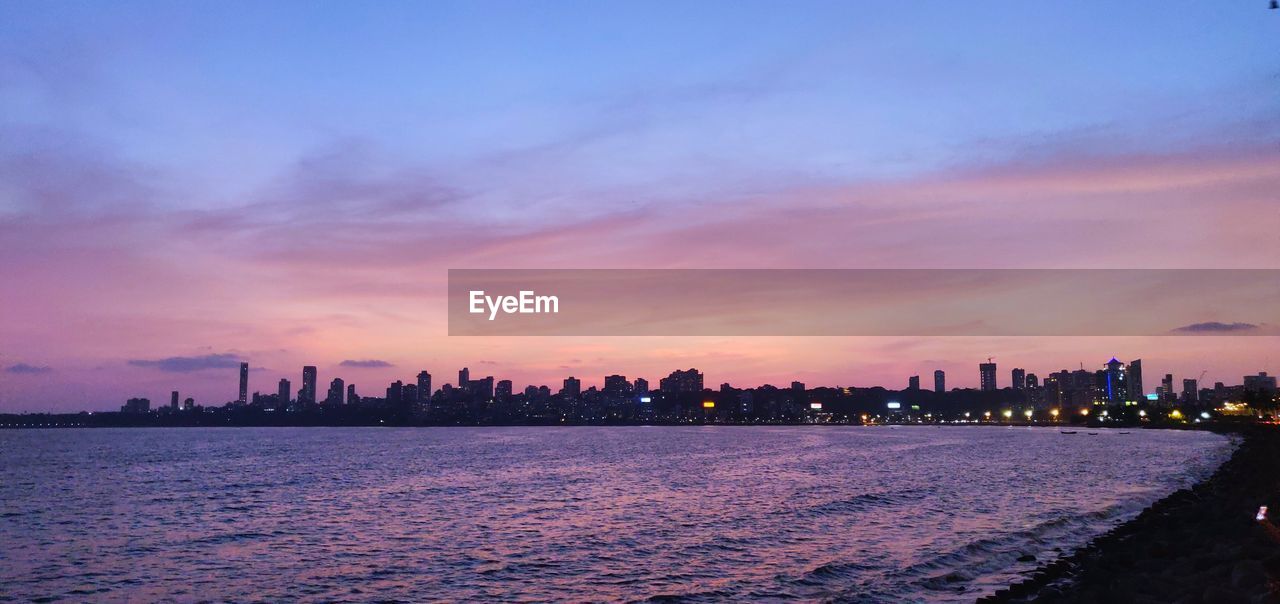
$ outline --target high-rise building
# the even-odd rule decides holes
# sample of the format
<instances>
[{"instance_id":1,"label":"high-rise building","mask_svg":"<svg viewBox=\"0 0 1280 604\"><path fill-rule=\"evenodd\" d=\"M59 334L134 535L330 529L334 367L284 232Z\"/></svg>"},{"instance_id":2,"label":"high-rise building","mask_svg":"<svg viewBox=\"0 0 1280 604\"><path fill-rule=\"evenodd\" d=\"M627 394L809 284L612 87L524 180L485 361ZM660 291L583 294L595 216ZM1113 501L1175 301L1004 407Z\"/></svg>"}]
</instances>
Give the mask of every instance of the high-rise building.
<instances>
[{"instance_id":1,"label":"high-rise building","mask_svg":"<svg viewBox=\"0 0 1280 604\"><path fill-rule=\"evenodd\" d=\"M248 386L249 366L247 362L240 362L239 385L239 392L238 403L243 406L247 401Z\"/></svg>"},{"instance_id":2,"label":"high-rise building","mask_svg":"<svg viewBox=\"0 0 1280 604\"><path fill-rule=\"evenodd\" d=\"M806 386L803 382L797 381L793 381L791 384L791 389L793 393L799 395L803 395L806 390Z\"/></svg>"},{"instance_id":3,"label":"high-rise building","mask_svg":"<svg viewBox=\"0 0 1280 604\"><path fill-rule=\"evenodd\" d=\"M170 409L175 412L179 410L179 392L175 390L171 392L171 396Z\"/></svg>"},{"instance_id":4,"label":"high-rise building","mask_svg":"<svg viewBox=\"0 0 1280 604\"><path fill-rule=\"evenodd\" d=\"M1033 373L1026 373L1025 376L1025 384L1027 389L1036 389L1040 387L1039 379L1037 375Z\"/></svg>"},{"instance_id":5,"label":"high-rise building","mask_svg":"<svg viewBox=\"0 0 1280 604\"><path fill-rule=\"evenodd\" d=\"M567 398L576 399L581 395L581 384L580 380L572 376L570 376L563 381L563 388L560 393Z\"/></svg>"},{"instance_id":6,"label":"high-rise building","mask_svg":"<svg viewBox=\"0 0 1280 604\"><path fill-rule=\"evenodd\" d=\"M1183 386L1182 397L1185 402L1193 403L1198 401L1198 380L1194 379L1183 379Z\"/></svg>"},{"instance_id":7,"label":"high-rise building","mask_svg":"<svg viewBox=\"0 0 1280 604\"><path fill-rule=\"evenodd\" d=\"M1173 386L1174 378L1172 374L1165 374L1165 375L1162 381L1162 402L1169 403L1176 400L1176 393Z\"/></svg>"},{"instance_id":8,"label":"high-rise building","mask_svg":"<svg viewBox=\"0 0 1280 604\"><path fill-rule=\"evenodd\" d=\"M334 378L331 382L326 398L325 404L329 406L339 406L342 404L345 392L345 387L344 380L340 378Z\"/></svg>"},{"instance_id":9,"label":"high-rise building","mask_svg":"<svg viewBox=\"0 0 1280 604\"><path fill-rule=\"evenodd\" d=\"M420 405L426 405L433 393L432 386L432 377L427 371L423 370L417 376L417 403Z\"/></svg>"},{"instance_id":10,"label":"high-rise building","mask_svg":"<svg viewBox=\"0 0 1280 604\"><path fill-rule=\"evenodd\" d=\"M637 378L634 383L634 392L637 394L649 394L649 384L647 380L643 378Z\"/></svg>"},{"instance_id":11,"label":"high-rise building","mask_svg":"<svg viewBox=\"0 0 1280 604\"><path fill-rule=\"evenodd\" d=\"M1128 364L1126 377L1127 383L1126 393L1129 397L1125 400L1141 402L1145 400L1145 391L1142 376L1142 368L1141 359L1135 359Z\"/></svg>"},{"instance_id":12,"label":"high-rise building","mask_svg":"<svg viewBox=\"0 0 1280 604\"><path fill-rule=\"evenodd\" d=\"M702 392L704 375L693 368L684 371L680 370L674 371L667 377L660 380L660 390L667 393L690 392Z\"/></svg>"},{"instance_id":13,"label":"high-rise building","mask_svg":"<svg viewBox=\"0 0 1280 604\"><path fill-rule=\"evenodd\" d=\"M474 399L482 401L492 400L494 395L494 376L487 376L484 378L470 381L468 388Z\"/></svg>"},{"instance_id":14,"label":"high-rise building","mask_svg":"<svg viewBox=\"0 0 1280 604\"><path fill-rule=\"evenodd\" d=\"M1270 376L1265 372L1261 372L1256 375L1248 375L1243 377L1243 389L1248 392L1252 392L1273 393L1277 391L1277 380L1275 376Z\"/></svg>"},{"instance_id":15,"label":"high-rise building","mask_svg":"<svg viewBox=\"0 0 1280 604\"><path fill-rule=\"evenodd\" d=\"M496 401L503 402L509 401L513 394L513 384L511 380L501 380L496 383L494 397Z\"/></svg>"},{"instance_id":16,"label":"high-rise building","mask_svg":"<svg viewBox=\"0 0 1280 604\"><path fill-rule=\"evenodd\" d=\"M993 391L997 390L996 372L997 368L995 362L980 363L980 389L983 391Z\"/></svg>"},{"instance_id":17,"label":"high-rise building","mask_svg":"<svg viewBox=\"0 0 1280 604\"><path fill-rule=\"evenodd\" d=\"M935 370L934 375L934 389L935 393L945 393L946 390L945 385L945 372L942 370Z\"/></svg>"},{"instance_id":18,"label":"high-rise building","mask_svg":"<svg viewBox=\"0 0 1280 604\"><path fill-rule=\"evenodd\" d=\"M291 384L289 380L281 377L278 384L278 402L279 408L288 408L290 400Z\"/></svg>"},{"instance_id":19,"label":"high-rise building","mask_svg":"<svg viewBox=\"0 0 1280 604\"><path fill-rule=\"evenodd\" d=\"M465 390L469 387L470 379L469 368L463 367L458 373L458 388Z\"/></svg>"},{"instance_id":20,"label":"high-rise building","mask_svg":"<svg viewBox=\"0 0 1280 604\"><path fill-rule=\"evenodd\" d=\"M1016 390L1022 390L1026 388L1026 371L1022 368L1014 368L1011 373L1012 383L1012 388Z\"/></svg>"},{"instance_id":21,"label":"high-rise building","mask_svg":"<svg viewBox=\"0 0 1280 604\"><path fill-rule=\"evenodd\" d=\"M920 375L909 376L908 386L908 390L916 391L920 389Z\"/></svg>"},{"instance_id":22,"label":"high-rise building","mask_svg":"<svg viewBox=\"0 0 1280 604\"><path fill-rule=\"evenodd\" d=\"M604 378L603 394L614 396L625 396L630 393L631 387L625 376L619 375L609 375Z\"/></svg>"},{"instance_id":23,"label":"high-rise building","mask_svg":"<svg viewBox=\"0 0 1280 604\"><path fill-rule=\"evenodd\" d=\"M188 397L183 401L182 410L185 411L192 411L194 408L194 398Z\"/></svg>"},{"instance_id":24,"label":"high-rise building","mask_svg":"<svg viewBox=\"0 0 1280 604\"><path fill-rule=\"evenodd\" d=\"M1126 367L1114 357L1108 361L1101 372L1101 390L1102 400L1110 404L1116 404L1129 400L1128 393L1128 381Z\"/></svg>"},{"instance_id":25,"label":"high-rise building","mask_svg":"<svg viewBox=\"0 0 1280 604\"><path fill-rule=\"evenodd\" d=\"M400 407L403 402L403 393L404 387L402 382L398 380L389 385L386 391L386 402L389 407L396 408Z\"/></svg>"},{"instance_id":26,"label":"high-rise building","mask_svg":"<svg viewBox=\"0 0 1280 604\"><path fill-rule=\"evenodd\" d=\"M360 401L359 397L356 391L356 388L354 384L348 384L346 388L346 401L348 405L358 405Z\"/></svg>"},{"instance_id":27,"label":"high-rise building","mask_svg":"<svg viewBox=\"0 0 1280 604\"><path fill-rule=\"evenodd\" d=\"M150 412L150 400L146 398L130 398L121 409L121 413L145 414Z\"/></svg>"},{"instance_id":28,"label":"high-rise building","mask_svg":"<svg viewBox=\"0 0 1280 604\"><path fill-rule=\"evenodd\" d=\"M315 366L304 366L303 370L302 387L299 392L298 401L299 405L307 405L314 404L316 400L317 371Z\"/></svg>"}]
</instances>

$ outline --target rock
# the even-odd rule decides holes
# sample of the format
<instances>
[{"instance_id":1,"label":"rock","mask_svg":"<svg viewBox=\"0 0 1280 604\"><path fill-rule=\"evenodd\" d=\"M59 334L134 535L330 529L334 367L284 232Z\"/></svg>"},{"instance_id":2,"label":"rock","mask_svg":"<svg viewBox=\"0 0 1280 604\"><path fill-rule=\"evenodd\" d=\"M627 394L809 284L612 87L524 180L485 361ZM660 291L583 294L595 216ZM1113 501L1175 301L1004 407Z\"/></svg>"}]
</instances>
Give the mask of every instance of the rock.
<instances>
[{"instance_id":1,"label":"rock","mask_svg":"<svg viewBox=\"0 0 1280 604\"><path fill-rule=\"evenodd\" d=\"M1268 579L1265 567L1261 562L1254 560L1245 560L1235 564L1231 572L1231 585L1238 589L1251 590L1255 587L1266 583Z\"/></svg>"}]
</instances>

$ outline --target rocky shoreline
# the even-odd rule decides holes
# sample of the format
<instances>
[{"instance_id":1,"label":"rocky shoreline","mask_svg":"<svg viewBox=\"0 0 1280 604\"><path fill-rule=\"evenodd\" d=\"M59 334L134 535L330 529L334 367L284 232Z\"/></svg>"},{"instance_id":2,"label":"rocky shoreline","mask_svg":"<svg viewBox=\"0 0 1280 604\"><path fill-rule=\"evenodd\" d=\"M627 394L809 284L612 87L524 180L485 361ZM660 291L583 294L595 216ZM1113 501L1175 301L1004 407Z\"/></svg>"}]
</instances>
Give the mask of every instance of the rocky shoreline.
<instances>
[{"instance_id":1,"label":"rocky shoreline","mask_svg":"<svg viewBox=\"0 0 1280 604\"><path fill-rule=\"evenodd\" d=\"M1280 520L1280 429L1263 425L1231 431L1243 437L1235 453L1211 477L1191 488L1179 490L1145 509L1138 517L1098 537L1078 551L1040 567L1025 580L978 601L983 602L1169 602L1188 603L1280 602L1280 524L1270 518L1261 521L1254 519L1260 505L1269 505L1273 516Z\"/></svg>"}]
</instances>

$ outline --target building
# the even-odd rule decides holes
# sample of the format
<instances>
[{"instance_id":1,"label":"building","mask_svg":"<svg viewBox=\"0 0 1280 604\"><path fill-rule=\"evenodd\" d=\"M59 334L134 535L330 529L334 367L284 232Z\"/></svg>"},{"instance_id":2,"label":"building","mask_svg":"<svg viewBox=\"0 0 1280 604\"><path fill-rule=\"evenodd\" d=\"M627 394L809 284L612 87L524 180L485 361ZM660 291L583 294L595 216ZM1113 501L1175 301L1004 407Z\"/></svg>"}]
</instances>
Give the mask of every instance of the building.
<instances>
[{"instance_id":1,"label":"building","mask_svg":"<svg viewBox=\"0 0 1280 604\"><path fill-rule=\"evenodd\" d=\"M1243 389L1248 392L1275 393L1277 390L1277 380L1275 376L1270 376L1265 372L1261 372L1256 375L1248 375L1243 377Z\"/></svg>"},{"instance_id":2,"label":"building","mask_svg":"<svg viewBox=\"0 0 1280 604\"><path fill-rule=\"evenodd\" d=\"M417 403L421 406L425 406L430 400L433 393L432 386L432 377L425 369L417 374Z\"/></svg>"},{"instance_id":3,"label":"building","mask_svg":"<svg viewBox=\"0 0 1280 604\"><path fill-rule=\"evenodd\" d=\"M121 409L121 413L140 414L145 414L150 412L150 400L146 398L130 398Z\"/></svg>"},{"instance_id":4,"label":"building","mask_svg":"<svg viewBox=\"0 0 1280 604\"><path fill-rule=\"evenodd\" d=\"M575 377L571 376L563 380L563 387L560 393L567 398L576 399L580 397L581 393L581 381Z\"/></svg>"},{"instance_id":5,"label":"building","mask_svg":"<svg viewBox=\"0 0 1280 604\"><path fill-rule=\"evenodd\" d=\"M281 408L287 408L290 401L291 384L289 380L281 377L278 384L278 403Z\"/></svg>"},{"instance_id":6,"label":"building","mask_svg":"<svg viewBox=\"0 0 1280 604\"><path fill-rule=\"evenodd\" d=\"M238 404L243 405L247 403L249 364L247 362L240 362L239 389Z\"/></svg>"},{"instance_id":7,"label":"building","mask_svg":"<svg viewBox=\"0 0 1280 604\"><path fill-rule=\"evenodd\" d=\"M385 400L387 405L393 408L399 407L403 402L403 396L404 386L402 381L397 380L389 385L386 390Z\"/></svg>"},{"instance_id":8,"label":"building","mask_svg":"<svg viewBox=\"0 0 1280 604\"><path fill-rule=\"evenodd\" d=\"M1025 384L1027 389L1032 390L1038 389L1040 385L1039 379L1037 375L1033 373L1026 373L1025 376Z\"/></svg>"},{"instance_id":9,"label":"building","mask_svg":"<svg viewBox=\"0 0 1280 604\"><path fill-rule=\"evenodd\" d=\"M317 371L315 366L304 366L303 370L302 387L299 392L298 401L299 405L307 405L314 404L316 400Z\"/></svg>"},{"instance_id":10,"label":"building","mask_svg":"<svg viewBox=\"0 0 1280 604\"><path fill-rule=\"evenodd\" d=\"M469 368L463 367L458 373L458 382L457 384L459 388L464 390L469 387L470 381Z\"/></svg>"},{"instance_id":11,"label":"building","mask_svg":"<svg viewBox=\"0 0 1280 604\"><path fill-rule=\"evenodd\" d=\"M624 375L611 375L605 376L602 392L607 395L618 397L630 395L631 389L631 385Z\"/></svg>"},{"instance_id":12,"label":"building","mask_svg":"<svg viewBox=\"0 0 1280 604\"><path fill-rule=\"evenodd\" d=\"M1113 357L1102 369L1100 375L1100 381L1101 399L1109 404L1118 404L1129 400L1127 371L1124 365Z\"/></svg>"},{"instance_id":13,"label":"building","mask_svg":"<svg viewBox=\"0 0 1280 604\"><path fill-rule=\"evenodd\" d=\"M1141 402L1145 401L1145 391L1143 383L1141 359L1135 359L1128 364L1127 371L1127 392L1128 396L1127 400Z\"/></svg>"},{"instance_id":14,"label":"building","mask_svg":"<svg viewBox=\"0 0 1280 604\"><path fill-rule=\"evenodd\" d=\"M665 393L696 392L702 392L704 376L694 368L684 371L678 370L674 371L667 377L660 380L660 390Z\"/></svg>"},{"instance_id":15,"label":"building","mask_svg":"<svg viewBox=\"0 0 1280 604\"><path fill-rule=\"evenodd\" d=\"M920 389L920 375L909 376L908 386L908 390L917 391Z\"/></svg>"},{"instance_id":16,"label":"building","mask_svg":"<svg viewBox=\"0 0 1280 604\"><path fill-rule=\"evenodd\" d=\"M324 403L329 406L340 406L343 402L345 391L345 384L343 379L339 378L334 378L331 383Z\"/></svg>"},{"instance_id":17,"label":"building","mask_svg":"<svg viewBox=\"0 0 1280 604\"><path fill-rule=\"evenodd\" d=\"M1011 370L1012 388L1016 390L1024 390L1026 387L1026 371L1022 368L1015 368Z\"/></svg>"},{"instance_id":18,"label":"building","mask_svg":"<svg viewBox=\"0 0 1280 604\"><path fill-rule=\"evenodd\" d=\"M470 381L467 388L475 400L486 401L492 400L494 396L494 376L485 376L487 377Z\"/></svg>"},{"instance_id":19,"label":"building","mask_svg":"<svg viewBox=\"0 0 1280 604\"><path fill-rule=\"evenodd\" d=\"M1190 403L1194 403L1198 401L1198 380L1194 379L1184 379L1183 382L1182 401Z\"/></svg>"},{"instance_id":20,"label":"building","mask_svg":"<svg viewBox=\"0 0 1280 604\"><path fill-rule=\"evenodd\" d=\"M360 401L354 384L348 384L346 388L346 401L348 405L358 405Z\"/></svg>"},{"instance_id":21,"label":"building","mask_svg":"<svg viewBox=\"0 0 1280 604\"><path fill-rule=\"evenodd\" d=\"M513 384L511 380L501 380L496 383L495 390L495 399L500 402L506 402L513 396Z\"/></svg>"},{"instance_id":22,"label":"building","mask_svg":"<svg viewBox=\"0 0 1280 604\"><path fill-rule=\"evenodd\" d=\"M997 390L996 372L997 368L995 362L980 363L980 389L983 391L993 391Z\"/></svg>"},{"instance_id":23,"label":"building","mask_svg":"<svg viewBox=\"0 0 1280 604\"><path fill-rule=\"evenodd\" d=\"M637 378L634 382L634 392L637 394L649 394L649 384L647 380L643 378Z\"/></svg>"},{"instance_id":24,"label":"building","mask_svg":"<svg viewBox=\"0 0 1280 604\"><path fill-rule=\"evenodd\" d=\"M942 370L935 370L934 375L934 392L940 394L946 392L945 383L945 372Z\"/></svg>"},{"instance_id":25,"label":"building","mask_svg":"<svg viewBox=\"0 0 1280 604\"><path fill-rule=\"evenodd\" d=\"M179 392L175 390L171 392L170 410L174 411L179 411Z\"/></svg>"},{"instance_id":26,"label":"building","mask_svg":"<svg viewBox=\"0 0 1280 604\"><path fill-rule=\"evenodd\" d=\"M1173 386L1174 378L1172 374L1165 374L1165 375L1162 381L1162 388L1161 399L1165 404L1170 403L1176 400L1176 393Z\"/></svg>"}]
</instances>

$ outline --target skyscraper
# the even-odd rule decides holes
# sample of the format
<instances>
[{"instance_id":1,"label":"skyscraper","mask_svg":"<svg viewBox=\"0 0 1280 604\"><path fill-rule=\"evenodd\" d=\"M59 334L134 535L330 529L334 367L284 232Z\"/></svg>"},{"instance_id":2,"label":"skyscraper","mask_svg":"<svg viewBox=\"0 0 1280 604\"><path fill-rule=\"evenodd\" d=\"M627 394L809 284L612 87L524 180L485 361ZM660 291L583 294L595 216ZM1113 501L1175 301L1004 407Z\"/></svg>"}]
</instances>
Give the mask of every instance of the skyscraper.
<instances>
[{"instance_id":1,"label":"skyscraper","mask_svg":"<svg viewBox=\"0 0 1280 604\"><path fill-rule=\"evenodd\" d=\"M171 396L170 409L175 412L179 410L179 392L175 390L171 392Z\"/></svg>"},{"instance_id":2,"label":"skyscraper","mask_svg":"<svg viewBox=\"0 0 1280 604\"><path fill-rule=\"evenodd\" d=\"M935 370L934 375L934 391L937 393L945 393L945 372L942 370Z\"/></svg>"},{"instance_id":3,"label":"skyscraper","mask_svg":"<svg viewBox=\"0 0 1280 604\"><path fill-rule=\"evenodd\" d=\"M501 380L496 383L495 390L495 399L500 402L505 402L510 399L513 393L513 384L511 380Z\"/></svg>"},{"instance_id":4,"label":"skyscraper","mask_svg":"<svg viewBox=\"0 0 1280 604\"><path fill-rule=\"evenodd\" d=\"M1033 373L1027 373L1025 376L1025 384L1027 389L1037 389L1040 385L1039 380L1037 375Z\"/></svg>"},{"instance_id":5,"label":"skyscraper","mask_svg":"<svg viewBox=\"0 0 1280 604\"><path fill-rule=\"evenodd\" d=\"M458 373L458 388L465 391L469 387L470 381L469 372L469 368L463 367Z\"/></svg>"},{"instance_id":6,"label":"skyscraper","mask_svg":"<svg viewBox=\"0 0 1280 604\"><path fill-rule=\"evenodd\" d=\"M909 376L908 390L916 391L920 389L920 375Z\"/></svg>"},{"instance_id":7,"label":"skyscraper","mask_svg":"<svg viewBox=\"0 0 1280 604\"><path fill-rule=\"evenodd\" d=\"M624 396L630 393L631 386L624 375L611 375L605 376L604 381L603 392L608 395L617 396Z\"/></svg>"},{"instance_id":8,"label":"skyscraper","mask_svg":"<svg viewBox=\"0 0 1280 604\"><path fill-rule=\"evenodd\" d=\"M1110 404L1116 404L1129 400L1127 373L1123 364L1113 357L1104 367L1102 381L1102 391L1103 399Z\"/></svg>"},{"instance_id":9,"label":"skyscraper","mask_svg":"<svg viewBox=\"0 0 1280 604\"><path fill-rule=\"evenodd\" d=\"M572 376L570 376L563 381L563 388L561 392L565 397L575 399L580 396L581 388L580 380Z\"/></svg>"},{"instance_id":10,"label":"skyscraper","mask_svg":"<svg viewBox=\"0 0 1280 604\"><path fill-rule=\"evenodd\" d=\"M283 409L288 408L290 400L291 384L289 380L284 378L280 378L278 386L278 409Z\"/></svg>"},{"instance_id":11,"label":"skyscraper","mask_svg":"<svg viewBox=\"0 0 1280 604\"><path fill-rule=\"evenodd\" d=\"M1026 386L1026 371L1022 368L1014 368L1011 373L1012 381L1012 388L1016 390L1023 390Z\"/></svg>"},{"instance_id":12,"label":"skyscraper","mask_svg":"<svg viewBox=\"0 0 1280 604\"><path fill-rule=\"evenodd\" d=\"M1127 392L1128 396L1127 400L1140 402L1145 401L1145 392L1143 384L1142 373L1141 359L1137 359L1130 362L1127 368Z\"/></svg>"},{"instance_id":13,"label":"skyscraper","mask_svg":"<svg viewBox=\"0 0 1280 604\"><path fill-rule=\"evenodd\" d=\"M660 380L660 390L667 393L690 392L703 392L704 377L702 373L693 368L687 370L678 370L674 371L667 377Z\"/></svg>"},{"instance_id":14,"label":"skyscraper","mask_svg":"<svg viewBox=\"0 0 1280 604\"><path fill-rule=\"evenodd\" d=\"M307 405L314 404L316 400L317 371L315 366L303 366L302 387L299 392L298 401L299 405Z\"/></svg>"},{"instance_id":15,"label":"skyscraper","mask_svg":"<svg viewBox=\"0 0 1280 604\"><path fill-rule=\"evenodd\" d=\"M334 378L331 383L326 397L325 404L329 406L340 406L343 402L345 387L344 381L340 378Z\"/></svg>"},{"instance_id":16,"label":"skyscraper","mask_svg":"<svg viewBox=\"0 0 1280 604\"><path fill-rule=\"evenodd\" d=\"M249 366L247 362L240 362L239 387L239 392L238 403L242 405L246 404L247 400L248 382Z\"/></svg>"},{"instance_id":17,"label":"skyscraper","mask_svg":"<svg viewBox=\"0 0 1280 604\"><path fill-rule=\"evenodd\" d=\"M355 405L359 404L359 398L354 384L348 384L346 394L346 401L348 405Z\"/></svg>"},{"instance_id":18,"label":"skyscraper","mask_svg":"<svg viewBox=\"0 0 1280 604\"><path fill-rule=\"evenodd\" d=\"M980 363L980 389L983 391L993 391L997 390L996 372L997 368L995 362Z\"/></svg>"},{"instance_id":19,"label":"skyscraper","mask_svg":"<svg viewBox=\"0 0 1280 604\"><path fill-rule=\"evenodd\" d=\"M1172 374L1165 374L1165 375L1162 381L1162 402L1168 403L1176 400L1176 393L1173 386L1174 378Z\"/></svg>"},{"instance_id":20,"label":"skyscraper","mask_svg":"<svg viewBox=\"0 0 1280 604\"><path fill-rule=\"evenodd\" d=\"M433 393L432 386L432 377L425 369L417 375L417 403L421 406L426 405Z\"/></svg>"},{"instance_id":21,"label":"skyscraper","mask_svg":"<svg viewBox=\"0 0 1280 604\"><path fill-rule=\"evenodd\" d=\"M1198 380L1194 379L1184 379L1182 397L1185 402L1193 403L1198 401Z\"/></svg>"}]
</instances>

